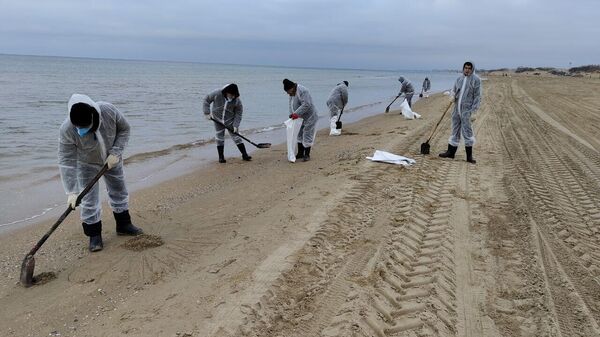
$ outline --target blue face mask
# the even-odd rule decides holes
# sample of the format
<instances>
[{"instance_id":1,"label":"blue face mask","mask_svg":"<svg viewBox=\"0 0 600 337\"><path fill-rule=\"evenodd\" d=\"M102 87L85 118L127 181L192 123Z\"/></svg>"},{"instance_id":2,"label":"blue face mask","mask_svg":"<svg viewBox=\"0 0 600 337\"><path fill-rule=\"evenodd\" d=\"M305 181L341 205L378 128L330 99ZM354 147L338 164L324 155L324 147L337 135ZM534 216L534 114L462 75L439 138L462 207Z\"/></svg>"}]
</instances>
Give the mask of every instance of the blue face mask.
<instances>
[{"instance_id":1,"label":"blue face mask","mask_svg":"<svg viewBox=\"0 0 600 337\"><path fill-rule=\"evenodd\" d=\"M76 127L78 134L82 137L84 136L90 131L91 127L83 128Z\"/></svg>"}]
</instances>

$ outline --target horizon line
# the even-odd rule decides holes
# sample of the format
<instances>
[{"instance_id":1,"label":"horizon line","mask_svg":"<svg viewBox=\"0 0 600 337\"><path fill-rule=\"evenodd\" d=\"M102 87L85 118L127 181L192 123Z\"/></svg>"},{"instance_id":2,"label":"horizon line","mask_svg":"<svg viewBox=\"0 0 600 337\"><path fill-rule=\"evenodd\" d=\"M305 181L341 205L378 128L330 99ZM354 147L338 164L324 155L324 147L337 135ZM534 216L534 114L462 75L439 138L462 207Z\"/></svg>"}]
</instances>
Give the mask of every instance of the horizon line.
<instances>
[{"instance_id":1,"label":"horizon line","mask_svg":"<svg viewBox=\"0 0 600 337\"><path fill-rule=\"evenodd\" d=\"M357 68L342 68L328 67L306 66L295 66L275 65L253 64L231 63L206 62L196 61L164 60L141 59L133 58L121 58L99 57L74 56L54 55L26 54L20 54L4 53L0 52L0 56L12 56L35 57L63 58L72 59L95 60L120 61L134 62L132 61L143 62L170 63L199 64L210 65L246 66L253 67L289 68L292 69L304 69L327 70L343 70L366 71L375 71L398 72L410 71L415 72L455 72L458 70L444 69L431 69L427 70L419 69L415 70L403 69L379 69Z\"/></svg>"}]
</instances>

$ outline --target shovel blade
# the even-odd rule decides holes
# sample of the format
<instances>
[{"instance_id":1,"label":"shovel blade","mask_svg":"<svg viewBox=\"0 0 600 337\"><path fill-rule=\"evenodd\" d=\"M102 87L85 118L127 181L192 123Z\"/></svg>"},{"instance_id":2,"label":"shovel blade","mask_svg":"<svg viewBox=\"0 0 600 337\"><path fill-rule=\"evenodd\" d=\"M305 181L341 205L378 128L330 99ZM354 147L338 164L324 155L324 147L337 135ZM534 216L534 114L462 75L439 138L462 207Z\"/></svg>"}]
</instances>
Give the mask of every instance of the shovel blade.
<instances>
[{"instance_id":1,"label":"shovel blade","mask_svg":"<svg viewBox=\"0 0 600 337\"><path fill-rule=\"evenodd\" d=\"M23 287L27 288L32 286L33 284L33 276L35 265L35 260L33 256L29 255L27 256L26 256L22 263L20 277L20 283Z\"/></svg>"},{"instance_id":2,"label":"shovel blade","mask_svg":"<svg viewBox=\"0 0 600 337\"><path fill-rule=\"evenodd\" d=\"M342 122L340 121L336 121L336 129L342 129Z\"/></svg>"},{"instance_id":3,"label":"shovel blade","mask_svg":"<svg viewBox=\"0 0 600 337\"><path fill-rule=\"evenodd\" d=\"M426 142L421 144L421 154L425 155L430 153L430 145Z\"/></svg>"},{"instance_id":4,"label":"shovel blade","mask_svg":"<svg viewBox=\"0 0 600 337\"><path fill-rule=\"evenodd\" d=\"M269 148L271 147L271 143L261 143L256 147L261 148Z\"/></svg>"}]
</instances>

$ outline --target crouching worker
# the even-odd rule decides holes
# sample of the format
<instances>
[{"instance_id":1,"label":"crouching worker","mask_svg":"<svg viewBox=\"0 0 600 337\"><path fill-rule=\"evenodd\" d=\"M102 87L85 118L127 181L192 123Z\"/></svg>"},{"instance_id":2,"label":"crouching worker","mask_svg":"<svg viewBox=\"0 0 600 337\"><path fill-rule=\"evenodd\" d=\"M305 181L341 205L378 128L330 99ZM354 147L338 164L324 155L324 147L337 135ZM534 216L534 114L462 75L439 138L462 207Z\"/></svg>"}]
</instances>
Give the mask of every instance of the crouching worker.
<instances>
[{"instance_id":1,"label":"crouching worker","mask_svg":"<svg viewBox=\"0 0 600 337\"><path fill-rule=\"evenodd\" d=\"M122 159L122 154L129 140L130 127L127 121L120 111L110 103L102 102L95 102L86 95L73 94L68 103L68 111L69 115L60 128L58 156L60 173L64 189L68 196L68 205L75 210L77 196L102 168L105 163L109 167L103 177L108 191L109 202L113 212L116 223L116 231L118 235L138 235L143 233L141 229L132 224L128 206L129 197L124 178ZM89 238L89 251L94 252L103 250L101 214L101 202L99 194L99 184L95 184L91 190L83 198L80 205L83 231Z\"/></svg>"},{"instance_id":2,"label":"crouching worker","mask_svg":"<svg viewBox=\"0 0 600 337\"><path fill-rule=\"evenodd\" d=\"M303 158L303 161L309 161L311 149L314 143L316 135L316 130L318 118L318 113L313 103L312 98L307 88L303 86L286 79L283 80L284 91L290 96L289 101L289 106L290 118L295 119L302 118L303 120L297 139L298 145L298 152L295 158Z\"/></svg>"},{"instance_id":3,"label":"crouching worker","mask_svg":"<svg viewBox=\"0 0 600 337\"><path fill-rule=\"evenodd\" d=\"M216 140L219 159L219 163L226 163L224 155L224 145L225 129L227 129L231 137L241 153L243 161L249 161L253 158L247 154L242 138L237 135L242 118L243 108L238 88L236 84L228 84L221 89L217 89L206 96L203 105L204 116L209 120L216 120L214 123L216 134Z\"/></svg>"}]
</instances>

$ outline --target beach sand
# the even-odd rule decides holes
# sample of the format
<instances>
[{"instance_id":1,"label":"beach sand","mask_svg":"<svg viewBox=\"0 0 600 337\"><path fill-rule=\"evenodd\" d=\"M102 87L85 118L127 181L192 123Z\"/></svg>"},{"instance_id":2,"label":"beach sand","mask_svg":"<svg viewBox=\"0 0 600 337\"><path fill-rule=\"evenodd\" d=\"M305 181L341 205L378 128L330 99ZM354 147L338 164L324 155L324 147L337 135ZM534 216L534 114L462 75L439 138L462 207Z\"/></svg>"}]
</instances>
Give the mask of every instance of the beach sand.
<instances>
[{"instance_id":1,"label":"beach sand","mask_svg":"<svg viewBox=\"0 0 600 337\"><path fill-rule=\"evenodd\" d=\"M36 273L55 273L56 278L26 290L17 284L22 257L52 222L10 232L0 238L0 329L2 336L500 336L598 336L600 311L600 146L600 79L519 76L490 76L483 82L484 100L475 122L477 166L466 163L463 147L455 160L441 160L436 154L445 149L450 127L447 116L432 141L432 154L423 157L418 151L447 105L447 97L437 94L416 103L413 108L424 117L410 122L393 111L344 126L342 137L330 137L321 130L309 162L287 163L284 144L255 152L251 163L235 158L132 194L131 211L134 222L152 236L150 249L116 236L110 208L104 207L104 252L90 254L77 217L69 217L36 255ZM366 161L378 149L415 158L418 164L408 168Z\"/></svg>"}]
</instances>

